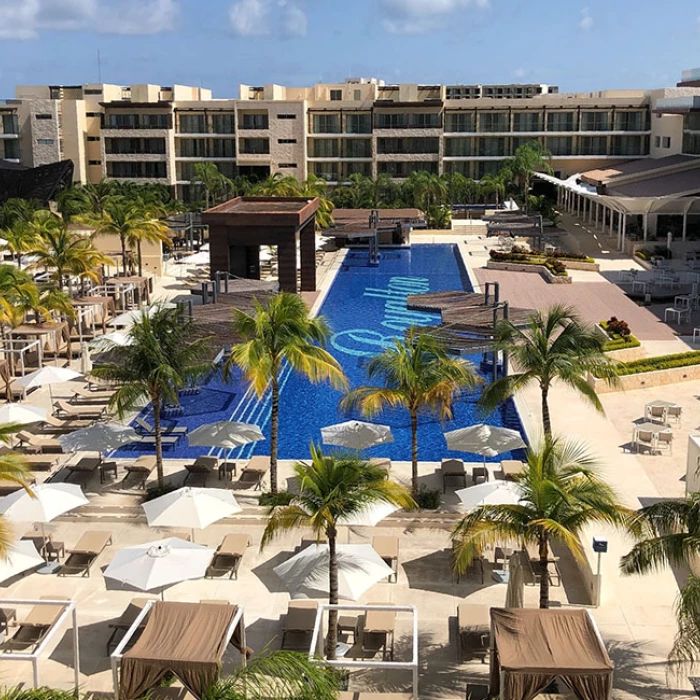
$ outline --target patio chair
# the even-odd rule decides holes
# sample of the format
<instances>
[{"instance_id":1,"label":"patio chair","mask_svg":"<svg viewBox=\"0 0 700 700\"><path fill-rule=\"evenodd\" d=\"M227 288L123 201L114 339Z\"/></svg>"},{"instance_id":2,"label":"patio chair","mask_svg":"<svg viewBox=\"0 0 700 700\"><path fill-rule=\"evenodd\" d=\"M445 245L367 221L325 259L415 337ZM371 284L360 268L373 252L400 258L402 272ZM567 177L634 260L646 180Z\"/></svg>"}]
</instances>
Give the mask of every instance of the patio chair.
<instances>
[{"instance_id":1,"label":"patio chair","mask_svg":"<svg viewBox=\"0 0 700 700\"><path fill-rule=\"evenodd\" d=\"M137 459L134 463L125 466L126 473L121 483L126 482L129 477L134 477L137 486L145 490L147 481L152 473L155 469L157 464L155 455L143 455Z\"/></svg>"},{"instance_id":2,"label":"patio chair","mask_svg":"<svg viewBox=\"0 0 700 700\"><path fill-rule=\"evenodd\" d=\"M209 456L199 456L193 464L184 465L187 472L184 482L185 486L190 479L194 479L197 483L206 483L206 478L215 471L218 467L219 462L217 457Z\"/></svg>"},{"instance_id":3,"label":"patio chair","mask_svg":"<svg viewBox=\"0 0 700 700\"><path fill-rule=\"evenodd\" d=\"M392 570L393 574L388 577L389 582L397 583L398 577L399 545L399 537L391 536L374 536L372 539L372 547L383 560Z\"/></svg>"},{"instance_id":4,"label":"patio chair","mask_svg":"<svg viewBox=\"0 0 700 700\"><path fill-rule=\"evenodd\" d=\"M112 631L106 646L106 654L109 655L111 651L118 646L119 641L114 638L121 632L123 636L130 628L138 616L150 599L146 598L133 598L119 618L109 623L109 626ZM138 634L142 631L146 624L147 616L139 626L137 634L130 641L135 642Z\"/></svg>"},{"instance_id":5,"label":"patio chair","mask_svg":"<svg viewBox=\"0 0 700 700\"><path fill-rule=\"evenodd\" d=\"M458 459L443 459L441 465L442 490L444 494L448 486L457 488L462 487L466 487L467 483L467 474L462 460Z\"/></svg>"},{"instance_id":6,"label":"patio chair","mask_svg":"<svg viewBox=\"0 0 700 700\"><path fill-rule=\"evenodd\" d=\"M242 469L239 480L242 484L248 485L252 485L254 489L261 490L264 479L270 469L270 457L266 456L256 455L251 458L246 466Z\"/></svg>"},{"instance_id":7,"label":"patio chair","mask_svg":"<svg viewBox=\"0 0 700 700\"><path fill-rule=\"evenodd\" d=\"M87 405L83 406L73 405L64 400L60 399L54 403L54 414L59 417L88 418L99 419L106 413L107 405L101 405L91 406Z\"/></svg>"},{"instance_id":8,"label":"patio chair","mask_svg":"<svg viewBox=\"0 0 700 700\"><path fill-rule=\"evenodd\" d=\"M652 421L657 421L666 424L667 407L662 406L647 406L647 418Z\"/></svg>"},{"instance_id":9,"label":"patio chair","mask_svg":"<svg viewBox=\"0 0 700 700\"><path fill-rule=\"evenodd\" d=\"M98 557L107 546L112 544L112 533L104 531L89 531L84 533L76 544L72 549L67 550L67 557L61 568L58 572L60 576L73 575L78 575L90 577L90 571L91 567Z\"/></svg>"},{"instance_id":10,"label":"patio chair","mask_svg":"<svg viewBox=\"0 0 700 700\"><path fill-rule=\"evenodd\" d=\"M13 493L22 487L15 482L7 479L0 479L0 497ZM30 486L36 485L36 478L30 474L24 476L26 483Z\"/></svg>"},{"instance_id":11,"label":"patio chair","mask_svg":"<svg viewBox=\"0 0 700 700\"><path fill-rule=\"evenodd\" d=\"M451 557L453 576L453 578L458 585L463 577L469 577L477 574L482 585L483 585L485 576L484 558L482 554L475 553L466 571L462 574L457 573L455 565L456 559L457 558L456 553L457 542L453 541L451 549Z\"/></svg>"},{"instance_id":12,"label":"patio chair","mask_svg":"<svg viewBox=\"0 0 700 700\"><path fill-rule=\"evenodd\" d=\"M641 430L636 431L635 443L636 451L639 452L640 448L645 448L649 450L652 455L656 448L656 442L653 431Z\"/></svg>"},{"instance_id":13,"label":"patio chair","mask_svg":"<svg viewBox=\"0 0 700 700\"><path fill-rule=\"evenodd\" d=\"M482 663L485 663L489 652L491 624L490 620L489 605L462 603L457 606L457 618L460 653L462 657L468 652L473 656L481 658Z\"/></svg>"},{"instance_id":14,"label":"patio chair","mask_svg":"<svg viewBox=\"0 0 700 700\"><path fill-rule=\"evenodd\" d=\"M0 653L32 653L44 639L65 608L61 605L35 605L23 621L19 623L13 635L0 645ZM42 599L63 599L53 595L42 596Z\"/></svg>"},{"instance_id":15,"label":"patio chair","mask_svg":"<svg viewBox=\"0 0 700 700\"><path fill-rule=\"evenodd\" d=\"M362 624L361 647L362 652L374 655L380 651L382 652L382 660L386 660L387 656L394 661L394 641L397 612L382 610L369 610L365 612ZM383 602L374 602L367 605L391 605L391 603Z\"/></svg>"},{"instance_id":16,"label":"patio chair","mask_svg":"<svg viewBox=\"0 0 700 700\"><path fill-rule=\"evenodd\" d=\"M282 650L308 651L316 620L318 605L318 600L291 600L288 605L287 613L285 617L281 645Z\"/></svg>"},{"instance_id":17,"label":"patio chair","mask_svg":"<svg viewBox=\"0 0 700 700\"><path fill-rule=\"evenodd\" d=\"M28 448L28 451L34 450L43 453L63 453L61 444L57 439L50 437L44 437L36 435L25 430L18 432L16 436L19 442L20 447L24 446Z\"/></svg>"},{"instance_id":18,"label":"patio chair","mask_svg":"<svg viewBox=\"0 0 700 700\"><path fill-rule=\"evenodd\" d=\"M657 451L668 450L669 454L672 454L673 446L673 433L669 430L659 432L656 442L656 447Z\"/></svg>"},{"instance_id":19,"label":"patio chair","mask_svg":"<svg viewBox=\"0 0 700 700\"><path fill-rule=\"evenodd\" d=\"M228 574L229 578L238 578L238 569L243 556L246 550L251 544L251 539L249 535L236 533L227 534L218 547L206 574L206 578L213 578Z\"/></svg>"},{"instance_id":20,"label":"patio chair","mask_svg":"<svg viewBox=\"0 0 700 700\"><path fill-rule=\"evenodd\" d=\"M672 406L668 406L666 414L667 422L671 422L669 421L672 420L680 427L681 424L682 408L680 405L676 405Z\"/></svg>"},{"instance_id":21,"label":"patio chair","mask_svg":"<svg viewBox=\"0 0 700 700\"><path fill-rule=\"evenodd\" d=\"M188 428L184 426L163 426L162 424L161 429L163 434L184 435L188 432ZM139 417L135 419L136 426L142 430L147 434L154 435L155 433L155 428L144 419Z\"/></svg>"},{"instance_id":22,"label":"patio chair","mask_svg":"<svg viewBox=\"0 0 700 700\"><path fill-rule=\"evenodd\" d=\"M524 549L525 555L522 560L527 560L528 569L536 586L541 582L541 569L538 548L529 542ZM557 586L561 585L561 577L558 565L558 557L552 556L550 551L550 557L547 563L547 575L551 586Z\"/></svg>"},{"instance_id":23,"label":"patio chair","mask_svg":"<svg viewBox=\"0 0 700 700\"><path fill-rule=\"evenodd\" d=\"M521 460L503 460L501 463L501 470L504 480L509 481L515 481L519 475L523 472L525 466Z\"/></svg>"},{"instance_id":24,"label":"patio chair","mask_svg":"<svg viewBox=\"0 0 700 700\"><path fill-rule=\"evenodd\" d=\"M474 466L472 470L472 475L473 483L476 484L484 483L489 481L489 474L487 468L484 466Z\"/></svg>"},{"instance_id":25,"label":"patio chair","mask_svg":"<svg viewBox=\"0 0 700 700\"><path fill-rule=\"evenodd\" d=\"M116 390L91 390L87 388L81 387L76 389L75 389L73 397L71 399L71 403L78 404L97 404L101 403L108 404L116 392Z\"/></svg>"}]
</instances>

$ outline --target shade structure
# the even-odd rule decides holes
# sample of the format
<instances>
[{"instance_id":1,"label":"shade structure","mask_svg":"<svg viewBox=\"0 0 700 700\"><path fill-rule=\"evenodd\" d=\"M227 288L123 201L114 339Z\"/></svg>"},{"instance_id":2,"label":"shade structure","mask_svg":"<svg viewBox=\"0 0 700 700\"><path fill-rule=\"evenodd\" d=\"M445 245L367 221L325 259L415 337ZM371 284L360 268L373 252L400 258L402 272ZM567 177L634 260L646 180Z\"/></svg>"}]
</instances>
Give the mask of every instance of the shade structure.
<instances>
[{"instance_id":1,"label":"shade structure","mask_svg":"<svg viewBox=\"0 0 700 700\"><path fill-rule=\"evenodd\" d=\"M3 582L26 571L45 564L45 562L37 550L33 541L29 540L21 540L12 544L5 559L0 559L0 582Z\"/></svg>"},{"instance_id":2,"label":"shade structure","mask_svg":"<svg viewBox=\"0 0 700 700\"><path fill-rule=\"evenodd\" d=\"M20 404L5 404L0 407L0 424L16 424L25 425L46 420L47 414L46 409L38 407L27 406Z\"/></svg>"},{"instance_id":3,"label":"shade structure","mask_svg":"<svg viewBox=\"0 0 700 700\"><path fill-rule=\"evenodd\" d=\"M133 428L117 423L97 423L58 437L60 443L64 451L70 452L85 451L95 451L101 453L108 452L126 444L140 440L139 436Z\"/></svg>"},{"instance_id":4,"label":"shade structure","mask_svg":"<svg viewBox=\"0 0 700 700\"><path fill-rule=\"evenodd\" d=\"M188 442L190 446L203 446L227 448L231 449L265 439L263 434L257 425L239 422L225 421L219 421L214 423L204 424L188 434Z\"/></svg>"},{"instance_id":5,"label":"shade structure","mask_svg":"<svg viewBox=\"0 0 700 700\"><path fill-rule=\"evenodd\" d=\"M357 600L370 588L375 584L393 574L393 570L384 562L370 545L337 545L339 595L340 599ZM310 545L290 559L274 568L275 573L282 579L291 593L310 590L329 594L329 545Z\"/></svg>"},{"instance_id":6,"label":"shade structure","mask_svg":"<svg viewBox=\"0 0 700 700\"><path fill-rule=\"evenodd\" d=\"M114 345L122 347L133 344L133 337L128 333L120 331L114 331L95 338L89 343L90 349L105 350L110 349Z\"/></svg>"},{"instance_id":7,"label":"shade structure","mask_svg":"<svg viewBox=\"0 0 700 700\"><path fill-rule=\"evenodd\" d=\"M201 252L200 252L184 257L175 262L176 264L185 265L193 265L197 266L202 265L206 265L210 264L210 253L207 251Z\"/></svg>"},{"instance_id":8,"label":"shade structure","mask_svg":"<svg viewBox=\"0 0 700 700\"><path fill-rule=\"evenodd\" d=\"M484 462L486 457L493 457L512 450L527 447L521 436L517 431L511 429L483 424L475 425L445 433L448 450L474 453L484 456Z\"/></svg>"},{"instance_id":9,"label":"shade structure","mask_svg":"<svg viewBox=\"0 0 700 700\"><path fill-rule=\"evenodd\" d=\"M167 586L187 580L203 578L216 550L176 538L165 539L125 548L118 551L113 560L104 572L106 577L146 591Z\"/></svg>"},{"instance_id":10,"label":"shade structure","mask_svg":"<svg viewBox=\"0 0 700 700\"><path fill-rule=\"evenodd\" d=\"M321 428L322 439L325 444L338 446L356 450L361 450L377 445L391 443L394 439L389 426L376 424L355 420L345 422Z\"/></svg>"},{"instance_id":11,"label":"shade structure","mask_svg":"<svg viewBox=\"0 0 700 700\"><path fill-rule=\"evenodd\" d=\"M456 491L456 494L465 508L470 509L481 506L490 505L514 505L520 502L522 495L521 490L517 483L502 481L490 481Z\"/></svg>"},{"instance_id":12,"label":"shade structure","mask_svg":"<svg viewBox=\"0 0 700 700\"><path fill-rule=\"evenodd\" d=\"M340 518L337 524L348 526L376 526L380 521L400 509L396 506L387 502L379 502L371 505L354 515Z\"/></svg>"},{"instance_id":13,"label":"shade structure","mask_svg":"<svg viewBox=\"0 0 700 700\"><path fill-rule=\"evenodd\" d=\"M15 522L30 522L47 523L59 516L89 502L78 485L63 483L45 483L32 487L33 496L22 489L0 498L0 513L9 520Z\"/></svg>"},{"instance_id":14,"label":"shade structure","mask_svg":"<svg viewBox=\"0 0 700 700\"><path fill-rule=\"evenodd\" d=\"M157 498L142 505L147 517L148 523L151 527L177 527L193 529L203 529L217 521L243 511L230 490L222 489L184 487Z\"/></svg>"},{"instance_id":15,"label":"shade structure","mask_svg":"<svg viewBox=\"0 0 700 700\"><path fill-rule=\"evenodd\" d=\"M50 386L54 384L63 383L83 376L82 374L69 368L65 368L52 366L45 366L26 375L15 380L16 384L25 389L29 389L44 386Z\"/></svg>"},{"instance_id":16,"label":"shade structure","mask_svg":"<svg viewBox=\"0 0 700 700\"><path fill-rule=\"evenodd\" d=\"M523 564L520 552L516 552L510 556L508 570L509 574L506 593L505 608L524 608L524 575Z\"/></svg>"}]
</instances>

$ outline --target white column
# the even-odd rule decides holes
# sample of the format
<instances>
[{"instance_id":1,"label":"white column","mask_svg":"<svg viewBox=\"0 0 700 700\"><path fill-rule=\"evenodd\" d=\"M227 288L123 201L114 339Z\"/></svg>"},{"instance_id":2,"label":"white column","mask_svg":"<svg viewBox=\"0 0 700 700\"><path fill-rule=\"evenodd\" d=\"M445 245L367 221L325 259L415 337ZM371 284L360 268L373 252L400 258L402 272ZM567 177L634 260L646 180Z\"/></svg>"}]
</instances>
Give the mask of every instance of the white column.
<instances>
[{"instance_id":1,"label":"white column","mask_svg":"<svg viewBox=\"0 0 700 700\"><path fill-rule=\"evenodd\" d=\"M643 240L645 241L647 240L648 230L648 215L646 212L643 216Z\"/></svg>"},{"instance_id":2,"label":"white column","mask_svg":"<svg viewBox=\"0 0 700 700\"><path fill-rule=\"evenodd\" d=\"M683 215L682 236L682 240L684 243L686 239L687 227L687 210L686 210Z\"/></svg>"},{"instance_id":3,"label":"white column","mask_svg":"<svg viewBox=\"0 0 700 700\"><path fill-rule=\"evenodd\" d=\"M609 222L609 235L611 236L613 235L614 227L614 216L615 212L611 207L609 210L610 215Z\"/></svg>"}]
</instances>

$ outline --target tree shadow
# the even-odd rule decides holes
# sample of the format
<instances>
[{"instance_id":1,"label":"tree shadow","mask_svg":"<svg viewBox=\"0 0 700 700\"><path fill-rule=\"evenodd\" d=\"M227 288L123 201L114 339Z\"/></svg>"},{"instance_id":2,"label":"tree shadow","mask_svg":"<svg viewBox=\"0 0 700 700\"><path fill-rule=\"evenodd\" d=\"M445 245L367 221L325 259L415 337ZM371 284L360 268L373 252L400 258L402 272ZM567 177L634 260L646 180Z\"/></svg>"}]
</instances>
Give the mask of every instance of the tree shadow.
<instances>
[{"instance_id":1,"label":"tree shadow","mask_svg":"<svg viewBox=\"0 0 700 700\"><path fill-rule=\"evenodd\" d=\"M432 552L425 556L402 562L402 567L407 578L409 588L452 595L462 598L475 591L498 583L492 579L493 565L490 561L483 560L483 582L480 570L473 568L458 578L453 574L451 550L445 549Z\"/></svg>"},{"instance_id":2,"label":"tree shadow","mask_svg":"<svg viewBox=\"0 0 700 700\"><path fill-rule=\"evenodd\" d=\"M270 593L282 593L289 591L279 576L274 572L274 568L286 561L293 556L293 552L287 551L279 552L271 558L266 560L251 570L265 586Z\"/></svg>"}]
</instances>

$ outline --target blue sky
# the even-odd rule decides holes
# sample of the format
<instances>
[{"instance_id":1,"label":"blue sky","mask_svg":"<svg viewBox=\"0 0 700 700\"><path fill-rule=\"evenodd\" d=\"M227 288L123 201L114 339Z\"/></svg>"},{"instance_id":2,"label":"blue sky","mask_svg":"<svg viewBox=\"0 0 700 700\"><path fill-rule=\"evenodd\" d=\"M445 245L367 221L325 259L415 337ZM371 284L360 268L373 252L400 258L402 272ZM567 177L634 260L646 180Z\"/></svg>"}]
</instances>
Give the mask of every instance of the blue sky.
<instances>
[{"instance_id":1,"label":"blue sky","mask_svg":"<svg viewBox=\"0 0 700 700\"><path fill-rule=\"evenodd\" d=\"M613 88L645 88L675 85L682 69L700 66L700 6L696 0L590 0L581 3L574 0L449 0L0 0L0 97L13 97L15 84L77 84L98 81L97 52L101 54L103 82L204 85L213 89L215 97L236 97L239 83L305 85L317 82L338 82L349 76L375 76L390 82L496 83L541 82L560 85L561 91L586 91Z\"/></svg>"}]
</instances>

